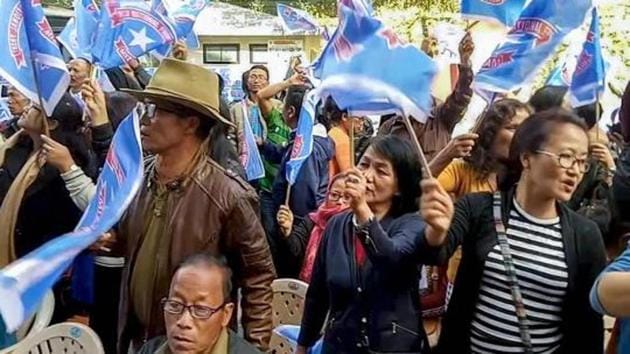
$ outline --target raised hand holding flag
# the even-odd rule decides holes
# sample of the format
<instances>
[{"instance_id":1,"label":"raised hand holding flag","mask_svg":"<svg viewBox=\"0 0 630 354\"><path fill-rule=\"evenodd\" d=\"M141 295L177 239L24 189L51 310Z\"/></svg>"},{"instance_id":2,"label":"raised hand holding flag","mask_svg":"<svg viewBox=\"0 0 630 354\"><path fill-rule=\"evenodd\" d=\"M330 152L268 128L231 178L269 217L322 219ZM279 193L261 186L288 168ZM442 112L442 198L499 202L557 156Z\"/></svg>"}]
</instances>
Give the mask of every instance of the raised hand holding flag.
<instances>
[{"instance_id":1,"label":"raised hand holding flag","mask_svg":"<svg viewBox=\"0 0 630 354\"><path fill-rule=\"evenodd\" d=\"M32 252L3 268L0 273L0 312L9 332L16 330L36 309L44 295L57 281L78 254L96 241L116 223L133 199L141 184L143 175L142 151L140 142L139 119L135 109L120 125L116 131L103 169L96 185L96 194L85 211L75 231L60 236L48 242Z\"/></svg>"},{"instance_id":2,"label":"raised hand holding flag","mask_svg":"<svg viewBox=\"0 0 630 354\"><path fill-rule=\"evenodd\" d=\"M321 87L323 96L331 95L341 109L348 109L358 114L382 114L396 112L411 116L421 122L425 122L431 108L431 97L430 92L433 79L437 71L436 66L428 56L417 48L404 42L389 28L376 19L368 16L363 16L348 7L341 6L343 14L339 27L324 49L313 70L316 77L322 80ZM391 65L396 65L396 70L391 70Z\"/></svg>"}]
</instances>

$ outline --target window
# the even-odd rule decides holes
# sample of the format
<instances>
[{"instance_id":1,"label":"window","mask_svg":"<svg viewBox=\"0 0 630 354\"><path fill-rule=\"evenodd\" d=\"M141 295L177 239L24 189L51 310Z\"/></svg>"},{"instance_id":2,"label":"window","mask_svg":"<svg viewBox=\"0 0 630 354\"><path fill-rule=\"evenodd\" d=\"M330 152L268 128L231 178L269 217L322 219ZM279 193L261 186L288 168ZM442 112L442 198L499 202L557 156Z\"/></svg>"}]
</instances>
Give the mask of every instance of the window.
<instances>
[{"instance_id":1,"label":"window","mask_svg":"<svg viewBox=\"0 0 630 354\"><path fill-rule=\"evenodd\" d=\"M203 47L204 59L204 63L209 64L238 64L240 60L239 52L240 48L238 44L204 44Z\"/></svg>"},{"instance_id":2,"label":"window","mask_svg":"<svg viewBox=\"0 0 630 354\"><path fill-rule=\"evenodd\" d=\"M268 44L250 44L249 48L250 50L250 64L268 64Z\"/></svg>"}]
</instances>

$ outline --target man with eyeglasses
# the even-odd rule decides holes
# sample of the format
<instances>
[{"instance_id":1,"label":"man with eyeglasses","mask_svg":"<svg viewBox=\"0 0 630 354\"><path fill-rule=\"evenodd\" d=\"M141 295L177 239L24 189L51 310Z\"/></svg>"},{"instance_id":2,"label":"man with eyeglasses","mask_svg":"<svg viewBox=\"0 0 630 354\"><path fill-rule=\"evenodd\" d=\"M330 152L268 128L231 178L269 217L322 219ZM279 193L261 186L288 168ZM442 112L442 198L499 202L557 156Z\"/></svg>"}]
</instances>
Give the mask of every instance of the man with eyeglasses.
<instances>
[{"instance_id":1,"label":"man with eyeglasses","mask_svg":"<svg viewBox=\"0 0 630 354\"><path fill-rule=\"evenodd\" d=\"M253 134L258 141L266 141L268 133L268 126L258 102L257 93L269 85L269 72L266 66L262 65L254 65L242 75L242 83L245 96L241 101L233 104L230 109L230 119L236 127L236 133L238 150L239 156L246 150L244 146L245 142L244 135L244 119L247 119L252 129ZM281 107L282 103L275 99L273 104L277 107Z\"/></svg>"},{"instance_id":2,"label":"man with eyeglasses","mask_svg":"<svg viewBox=\"0 0 630 354\"><path fill-rule=\"evenodd\" d=\"M187 259L177 270L172 279L168 296L161 301L166 329L166 336L158 337L146 343L141 349L139 354L182 354L186 353L205 354L254 354L260 352L228 328L235 307L229 298L232 291L232 272L223 257L219 258L204 254L198 254Z\"/></svg>"},{"instance_id":3,"label":"man with eyeglasses","mask_svg":"<svg viewBox=\"0 0 630 354\"><path fill-rule=\"evenodd\" d=\"M145 159L145 176L143 185L119 223L115 236L116 246L123 246L127 258L122 285L119 321L118 351L125 354L130 346L136 351L149 339L164 334L165 329L160 300L168 294L170 277L177 265L189 255L201 252L226 256L235 271L234 280L241 290L242 320L245 339L262 350L266 351L272 330L271 283L275 277L275 271L263 229L259 220L257 196L254 190L234 172L221 166L215 148L219 147L225 150L232 148L225 136L225 125L232 124L220 114L218 75L205 68L178 60L168 58L163 61L144 91L125 90L140 100L142 146L151 156ZM236 290L231 297L236 300Z\"/></svg>"}]
</instances>

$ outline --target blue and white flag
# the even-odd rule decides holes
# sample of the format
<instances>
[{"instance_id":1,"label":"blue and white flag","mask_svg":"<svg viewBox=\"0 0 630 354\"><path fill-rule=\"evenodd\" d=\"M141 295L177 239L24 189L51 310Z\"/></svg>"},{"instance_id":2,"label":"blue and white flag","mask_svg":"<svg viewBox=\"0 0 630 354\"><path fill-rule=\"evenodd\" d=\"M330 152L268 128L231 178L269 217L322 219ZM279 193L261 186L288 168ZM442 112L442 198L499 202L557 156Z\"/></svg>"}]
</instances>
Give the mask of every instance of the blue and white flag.
<instances>
[{"instance_id":1,"label":"blue and white flag","mask_svg":"<svg viewBox=\"0 0 630 354\"><path fill-rule=\"evenodd\" d=\"M40 95L42 106L46 114L50 116L67 88L70 80L68 72L53 31L46 18L41 3L37 0L1 0L0 5L0 45L3 49L0 53L0 76L4 77L7 81L34 102L40 102Z\"/></svg>"},{"instance_id":2,"label":"blue and white flag","mask_svg":"<svg viewBox=\"0 0 630 354\"><path fill-rule=\"evenodd\" d=\"M374 12L372 2L373 4L373 0L337 0L338 11L338 15L340 19L343 14L342 7L346 7L354 12L359 16L372 16Z\"/></svg>"},{"instance_id":3,"label":"blue and white flag","mask_svg":"<svg viewBox=\"0 0 630 354\"><path fill-rule=\"evenodd\" d=\"M74 7L74 17L68 21L64 29L58 37L59 42L63 45L73 58L81 57L92 61L91 51L96 35L100 18L100 12L96 3L92 0L75 0L73 5Z\"/></svg>"},{"instance_id":4,"label":"blue and white flag","mask_svg":"<svg viewBox=\"0 0 630 354\"><path fill-rule=\"evenodd\" d=\"M600 38L599 17L596 8L593 8L591 24L586 40L583 45L583 49L578 58L574 72L570 88L570 96L573 107L578 107L596 102L605 89L605 83L606 69L600 42Z\"/></svg>"},{"instance_id":5,"label":"blue and white flag","mask_svg":"<svg viewBox=\"0 0 630 354\"><path fill-rule=\"evenodd\" d=\"M295 184L301 168L303 164L308 158L312 152L313 148L313 131L315 123L315 110L320 98L319 90L315 89L308 92L304 97L299 117L294 140L289 160L286 165L286 179L290 185Z\"/></svg>"},{"instance_id":6,"label":"blue and white flag","mask_svg":"<svg viewBox=\"0 0 630 354\"><path fill-rule=\"evenodd\" d=\"M461 13L464 18L488 20L498 22L508 27L512 27L523 10L526 0L461 0Z\"/></svg>"},{"instance_id":7,"label":"blue and white flag","mask_svg":"<svg viewBox=\"0 0 630 354\"><path fill-rule=\"evenodd\" d=\"M302 10L296 9L286 5L278 3L277 6L277 14L282 21L283 25L288 32L296 32L301 31L318 33L320 26L317 21L306 12Z\"/></svg>"},{"instance_id":8,"label":"blue and white flag","mask_svg":"<svg viewBox=\"0 0 630 354\"><path fill-rule=\"evenodd\" d=\"M264 167L250 122L248 118L244 116L243 123L244 145L240 156L242 165L245 169L248 181L256 180L265 177L265 172Z\"/></svg>"},{"instance_id":9,"label":"blue and white flag","mask_svg":"<svg viewBox=\"0 0 630 354\"><path fill-rule=\"evenodd\" d=\"M7 128L8 124L9 125L13 118L13 116L10 111L8 105L7 99L5 98L0 98L0 132Z\"/></svg>"},{"instance_id":10,"label":"blue and white flag","mask_svg":"<svg viewBox=\"0 0 630 354\"><path fill-rule=\"evenodd\" d=\"M173 27L177 35L177 40L184 40L189 49L199 48L200 44L198 38L194 32L193 29L198 16L208 5L211 0L190 0L173 10L169 11L162 0L152 0L152 9L170 20ZM155 57L160 60L165 57L170 53L172 45L169 44L156 49L152 53Z\"/></svg>"},{"instance_id":11,"label":"blue and white flag","mask_svg":"<svg viewBox=\"0 0 630 354\"><path fill-rule=\"evenodd\" d=\"M492 53L475 76L473 86L476 91L486 98L491 95L487 92L504 93L515 90L531 80L549 57L562 42L565 36L583 23L585 15L591 6L591 0L532 0L523 11L521 15L509 32L505 41Z\"/></svg>"},{"instance_id":12,"label":"blue and white flag","mask_svg":"<svg viewBox=\"0 0 630 354\"><path fill-rule=\"evenodd\" d=\"M559 86L568 87L570 86L572 77L571 78L570 67L565 62L555 68L551 73L545 82L545 86Z\"/></svg>"},{"instance_id":13,"label":"blue and white flag","mask_svg":"<svg viewBox=\"0 0 630 354\"><path fill-rule=\"evenodd\" d=\"M431 58L414 46L405 43L389 28L385 26L376 18L361 15L349 8L341 6L343 14L340 18L339 27L314 65L314 76L322 80L321 84L322 96L332 96L341 109L347 109L357 114L382 114L398 112L424 122L431 109L431 87L437 68Z\"/></svg>"},{"instance_id":14,"label":"blue and white flag","mask_svg":"<svg viewBox=\"0 0 630 354\"><path fill-rule=\"evenodd\" d=\"M96 186L96 193L84 213L75 231L59 236L0 270L0 313L9 333L15 330L36 311L46 292L52 287L71 264L76 256L95 242L117 222L133 199L141 184L143 176L143 164L139 130L139 118L135 109L117 128L104 165Z\"/></svg>"},{"instance_id":15,"label":"blue and white flag","mask_svg":"<svg viewBox=\"0 0 630 354\"><path fill-rule=\"evenodd\" d=\"M166 17L151 9L150 6L140 1L130 2L120 2L116 0L104 0L98 32L92 51L94 62L99 64L104 69L115 67L128 63L157 48L174 43L177 37L175 31L170 22Z\"/></svg>"}]
</instances>

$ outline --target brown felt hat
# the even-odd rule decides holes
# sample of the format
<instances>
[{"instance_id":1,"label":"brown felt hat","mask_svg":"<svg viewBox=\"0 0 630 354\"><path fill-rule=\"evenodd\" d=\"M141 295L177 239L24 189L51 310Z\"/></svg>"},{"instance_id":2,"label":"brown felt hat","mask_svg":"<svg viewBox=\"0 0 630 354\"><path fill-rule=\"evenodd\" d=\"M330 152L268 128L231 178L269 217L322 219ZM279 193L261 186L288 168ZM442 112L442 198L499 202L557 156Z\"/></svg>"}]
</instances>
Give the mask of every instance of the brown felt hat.
<instances>
[{"instance_id":1,"label":"brown felt hat","mask_svg":"<svg viewBox=\"0 0 630 354\"><path fill-rule=\"evenodd\" d=\"M126 92L136 97L140 100L148 99L171 102L191 109L207 117L213 118L231 126L235 126L230 120L220 114L220 105L219 78L217 74L200 66L171 58L165 58L144 90L122 89Z\"/></svg>"}]
</instances>

